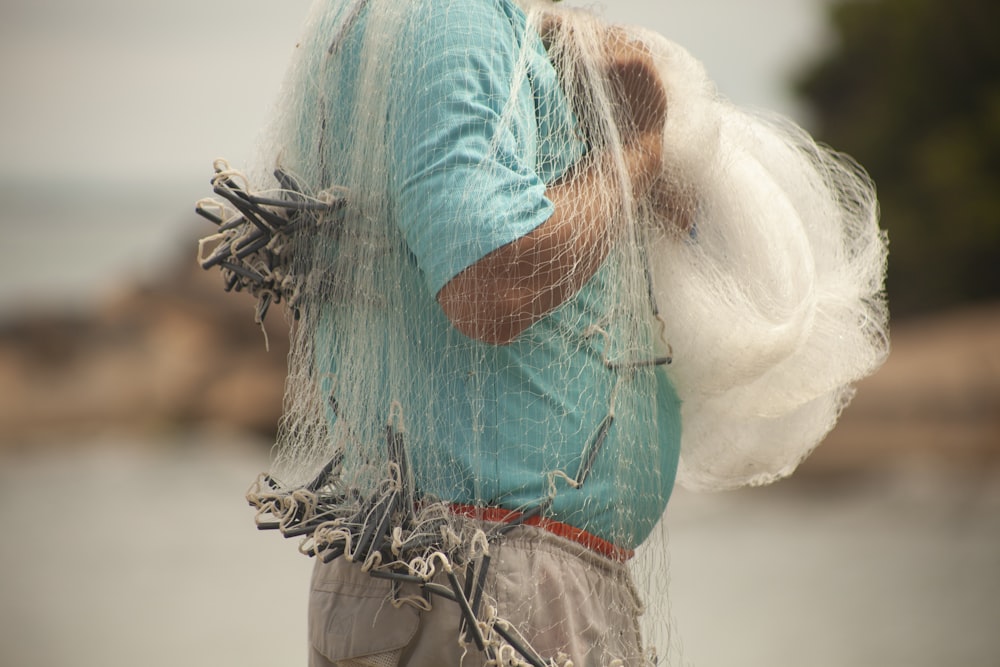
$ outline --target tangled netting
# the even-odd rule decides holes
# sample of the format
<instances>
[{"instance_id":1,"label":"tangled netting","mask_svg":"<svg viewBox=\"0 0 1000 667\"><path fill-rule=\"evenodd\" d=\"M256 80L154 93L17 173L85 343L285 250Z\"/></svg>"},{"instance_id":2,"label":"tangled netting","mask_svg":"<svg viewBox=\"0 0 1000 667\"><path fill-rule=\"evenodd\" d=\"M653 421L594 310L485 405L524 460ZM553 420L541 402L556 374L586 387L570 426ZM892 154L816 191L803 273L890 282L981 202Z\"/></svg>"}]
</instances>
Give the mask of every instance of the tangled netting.
<instances>
[{"instance_id":1,"label":"tangled netting","mask_svg":"<svg viewBox=\"0 0 1000 667\"><path fill-rule=\"evenodd\" d=\"M854 160L820 145L788 119L743 111L704 91L708 84L701 66L681 48L644 33L663 59L661 74L670 92L671 112L664 133L668 170L696 194L699 205L696 236L681 244L662 236L653 240L655 295L666 318L667 335L675 354L671 375L684 401L684 431L679 482L689 489L710 490L769 483L790 474L833 427L853 394L852 384L878 369L889 351L888 314L884 293L887 243L878 226L878 207L873 184Z\"/></svg>"},{"instance_id":2,"label":"tangled netting","mask_svg":"<svg viewBox=\"0 0 1000 667\"><path fill-rule=\"evenodd\" d=\"M410 486L404 436L391 425L386 428L387 474L374 495L366 495L360 488L344 486L341 475L344 456L338 455L309 484L289 490L268 475L261 475L248 492L248 499L257 509L258 528L279 530L286 537L303 537L299 551L327 563L342 556L356 563L373 577L393 582L392 605L409 604L428 611L436 598L457 604L461 612L460 636L484 655L486 664L545 666L574 664L566 655L546 660L518 630L517 625L497 613L496 607L490 604L487 583L491 562L491 546L512 530L544 513L544 505L527 512L510 512L511 518L486 528L482 522L458 521L448 504L420 498ZM401 588L405 584L418 587L420 594L405 594ZM625 666L620 658L607 664ZM655 664L655 654L649 654L648 664Z\"/></svg>"},{"instance_id":3,"label":"tangled netting","mask_svg":"<svg viewBox=\"0 0 1000 667\"><path fill-rule=\"evenodd\" d=\"M887 312L883 292L886 252L873 185L854 161L818 144L789 120L741 110L719 96L699 62L675 43L642 29L609 25L593 13L535 0L321 0L315 3L255 169L245 175L217 161L212 185L221 199L200 201L198 210L220 227L200 248L201 265L222 270L226 288L255 294L261 323L273 303L286 303L293 334L284 410L273 466L248 495L262 526L303 538L302 551L327 561L344 556L378 577L421 586L430 599L451 599L463 609L462 638L495 664L570 664L564 656L541 656L518 630L518 618L500 616L485 584L491 549L511 526L540 516L578 524L580 515L599 517L587 529L630 550L648 539L674 481L662 441L672 427L660 400L667 377L681 402L679 484L704 491L768 483L791 473L834 426L857 381L877 368L888 352ZM533 230L518 226L520 200L495 201L511 189L555 191L582 163L597 184L579 204L611 222L613 242L596 270L559 256L574 295L507 345L485 344L458 333L433 299L453 274L437 257L458 257L459 268ZM609 44L627 44L651 59L666 95L662 168L654 188L636 187L619 79L608 74ZM439 150L479 134L443 121L458 111L433 106L440 82L477 86L496 96L479 109L493 139L469 149L487 160ZM631 563L639 587L654 610L644 618L647 633L663 635L666 558L661 545ZM483 248L469 241L463 223L486 212L509 223ZM508 508L511 518L491 528L455 513L452 503ZM495 56L469 55L460 45L504 38L514 47ZM480 28L465 13L506 7L501 23ZM411 220L449 220L432 234ZM435 195L416 188L414 171Z\"/></svg>"}]
</instances>

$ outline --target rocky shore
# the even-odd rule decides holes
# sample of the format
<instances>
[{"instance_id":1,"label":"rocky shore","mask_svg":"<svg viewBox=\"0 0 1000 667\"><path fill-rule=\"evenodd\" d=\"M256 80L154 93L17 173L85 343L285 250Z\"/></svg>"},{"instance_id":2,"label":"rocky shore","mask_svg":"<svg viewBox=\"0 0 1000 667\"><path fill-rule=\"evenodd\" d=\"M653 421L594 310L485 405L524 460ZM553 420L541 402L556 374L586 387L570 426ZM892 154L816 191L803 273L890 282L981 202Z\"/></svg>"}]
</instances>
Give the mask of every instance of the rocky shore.
<instances>
[{"instance_id":1,"label":"rocky shore","mask_svg":"<svg viewBox=\"0 0 1000 667\"><path fill-rule=\"evenodd\" d=\"M36 315L6 324L0 334L0 443L17 444L113 431L143 432L195 428L216 424L266 433L273 432L280 413L287 352L287 328L280 310L274 307L268 317L267 338L253 320L254 302L248 295L223 292L219 275L202 271L193 261L183 261L154 284L138 286L108 297L96 311L85 315Z\"/></svg>"},{"instance_id":2,"label":"rocky shore","mask_svg":"<svg viewBox=\"0 0 1000 667\"><path fill-rule=\"evenodd\" d=\"M1000 304L987 304L905 321L893 326L891 354L881 370L858 384L856 397L843 414L836 428L803 466L802 472L821 472L923 467L975 472L1000 466Z\"/></svg>"},{"instance_id":3,"label":"rocky shore","mask_svg":"<svg viewBox=\"0 0 1000 667\"><path fill-rule=\"evenodd\" d=\"M253 322L253 300L245 295L224 293L218 274L203 272L187 258L158 281L109 296L96 311L82 315L35 315L7 323L0 331L0 448L22 447L41 442L67 442L107 432L157 433L220 427L272 436L280 414L288 343L286 322L277 307L268 314L267 337ZM894 325L892 353L883 369L859 385L857 396L827 440L802 468L803 473L832 474L915 465L960 467L972 470L1000 465L1000 305L994 303Z\"/></svg>"}]
</instances>

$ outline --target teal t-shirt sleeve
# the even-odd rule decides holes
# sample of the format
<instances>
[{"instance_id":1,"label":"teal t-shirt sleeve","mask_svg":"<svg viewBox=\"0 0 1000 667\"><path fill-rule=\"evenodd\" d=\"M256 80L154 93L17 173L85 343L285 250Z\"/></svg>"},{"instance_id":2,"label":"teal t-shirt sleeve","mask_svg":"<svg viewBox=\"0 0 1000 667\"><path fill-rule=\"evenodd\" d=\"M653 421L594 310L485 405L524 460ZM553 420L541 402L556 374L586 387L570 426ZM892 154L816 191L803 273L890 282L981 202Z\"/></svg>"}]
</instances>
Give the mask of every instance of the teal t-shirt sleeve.
<instances>
[{"instance_id":1,"label":"teal t-shirt sleeve","mask_svg":"<svg viewBox=\"0 0 1000 667\"><path fill-rule=\"evenodd\" d=\"M400 74L391 115L392 187L398 223L432 294L436 293L454 276L494 250L530 232L550 216L554 207L545 195L545 184L536 171L537 131L534 101L528 76L514 77L524 33L523 16L508 16L494 1L447 2L448 13L413 30L409 71Z\"/></svg>"}]
</instances>

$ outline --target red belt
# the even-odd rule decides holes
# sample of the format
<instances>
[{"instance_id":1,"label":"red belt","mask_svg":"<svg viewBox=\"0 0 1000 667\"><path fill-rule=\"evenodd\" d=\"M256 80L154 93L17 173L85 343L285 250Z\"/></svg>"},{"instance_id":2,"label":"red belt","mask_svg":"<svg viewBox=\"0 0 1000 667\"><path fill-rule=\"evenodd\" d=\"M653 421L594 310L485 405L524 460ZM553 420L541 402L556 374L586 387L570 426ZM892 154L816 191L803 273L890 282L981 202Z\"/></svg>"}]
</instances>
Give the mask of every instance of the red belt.
<instances>
[{"instance_id":1,"label":"red belt","mask_svg":"<svg viewBox=\"0 0 1000 667\"><path fill-rule=\"evenodd\" d=\"M524 520L522 524L538 527L560 537L573 541L602 556L617 562L625 562L634 556L634 551L620 547L586 531L564 523L535 515ZM523 516L522 512L495 507L474 506L450 503L449 508L455 514L474 519L497 523L516 523Z\"/></svg>"}]
</instances>

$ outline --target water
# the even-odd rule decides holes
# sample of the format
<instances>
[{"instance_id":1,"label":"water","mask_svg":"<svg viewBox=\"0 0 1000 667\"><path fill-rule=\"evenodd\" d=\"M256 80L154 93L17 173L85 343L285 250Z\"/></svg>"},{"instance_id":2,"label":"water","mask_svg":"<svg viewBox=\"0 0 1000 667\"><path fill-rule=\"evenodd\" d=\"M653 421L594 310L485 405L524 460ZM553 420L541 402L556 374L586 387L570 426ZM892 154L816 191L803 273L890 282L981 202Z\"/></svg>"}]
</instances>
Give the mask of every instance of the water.
<instances>
[{"instance_id":1,"label":"water","mask_svg":"<svg viewBox=\"0 0 1000 667\"><path fill-rule=\"evenodd\" d=\"M135 282L155 279L169 264L187 256L194 262L197 237L210 232L209 222L202 227L193 211L195 199L211 194L206 178L203 184L150 185L99 180L76 179L47 183L32 180L0 183L0 236L5 257L0 269L0 319L13 317L23 310L85 311L100 303L103 298Z\"/></svg>"},{"instance_id":2,"label":"water","mask_svg":"<svg viewBox=\"0 0 1000 667\"><path fill-rule=\"evenodd\" d=\"M6 511L0 561L0 664L37 667L92 666L244 665L248 667L305 664L305 604L310 562L276 534L255 532L241 495L264 464L264 446L214 434L139 446L131 442L79 443L74 447L0 458L0 501ZM771 488L716 495L677 494L668 513L671 601L676 641L673 664L688 667L766 666L859 667L996 666L1000 661L1000 480L995 474L976 479L910 475L839 485L784 483Z\"/></svg>"},{"instance_id":3,"label":"water","mask_svg":"<svg viewBox=\"0 0 1000 667\"><path fill-rule=\"evenodd\" d=\"M222 447L205 442L189 442L184 450L102 448L60 452L3 463L0 494L8 519L0 547L0 664L27 667L170 665L244 665L248 667L305 663L305 605L310 562L295 552L294 544L255 530L243 494L263 465L260 450Z\"/></svg>"},{"instance_id":4,"label":"water","mask_svg":"<svg viewBox=\"0 0 1000 667\"><path fill-rule=\"evenodd\" d=\"M683 496L671 514L672 596L680 637L692 666L753 665L831 667L891 667L1000 665L1000 639L996 632L1000 611L1000 483L996 473L979 480L921 474L817 489L800 480L769 488L719 495Z\"/></svg>"}]
</instances>

